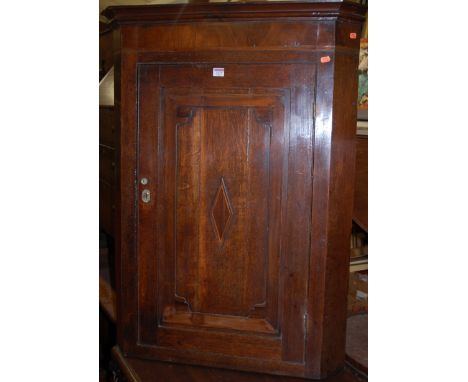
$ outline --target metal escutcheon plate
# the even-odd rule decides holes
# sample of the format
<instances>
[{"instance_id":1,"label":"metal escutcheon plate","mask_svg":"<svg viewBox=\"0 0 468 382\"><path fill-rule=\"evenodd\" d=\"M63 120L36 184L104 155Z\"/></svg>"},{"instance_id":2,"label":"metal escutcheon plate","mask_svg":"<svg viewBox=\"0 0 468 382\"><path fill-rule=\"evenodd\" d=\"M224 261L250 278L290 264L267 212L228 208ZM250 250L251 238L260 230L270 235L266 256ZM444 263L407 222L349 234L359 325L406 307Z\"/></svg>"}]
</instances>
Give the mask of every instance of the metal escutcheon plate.
<instances>
[{"instance_id":1,"label":"metal escutcheon plate","mask_svg":"<svg viewBox=\"0 0 468 382\"><path fill-rule=\"evenodd\" d=\"M144 189L146 190L143 190L142 195L142 201L145 203L149 203L151 199L151 195L149 190L148 189Z\"/></svg>"}]
</instances>

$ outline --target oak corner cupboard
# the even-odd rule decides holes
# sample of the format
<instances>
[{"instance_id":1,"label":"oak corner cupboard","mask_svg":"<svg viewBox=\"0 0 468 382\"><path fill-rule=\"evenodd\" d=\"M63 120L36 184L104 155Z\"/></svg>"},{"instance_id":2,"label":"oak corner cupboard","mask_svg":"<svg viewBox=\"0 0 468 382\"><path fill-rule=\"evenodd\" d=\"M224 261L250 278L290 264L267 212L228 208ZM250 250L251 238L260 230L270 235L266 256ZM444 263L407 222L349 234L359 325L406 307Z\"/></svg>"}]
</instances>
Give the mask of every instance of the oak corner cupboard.
<instances>
[{"instance_id":1,"label":"oak corner cupboard","mask_svg":"<svg viewBox=\"0 0 468 382\"><path fill-rule=\"evenodd\" d=\"M115 58L115 90L116 126L119 136L119 186L117 208L117 296L118 346L126 356L319 379L337 372L343 367L345 352L346 301L355 155L357 72L361 24L366 10L352 2L311 2L225 3L109 7L104 13L115 24L114 36L118 48Z\"/></svg>"}]
</instances>

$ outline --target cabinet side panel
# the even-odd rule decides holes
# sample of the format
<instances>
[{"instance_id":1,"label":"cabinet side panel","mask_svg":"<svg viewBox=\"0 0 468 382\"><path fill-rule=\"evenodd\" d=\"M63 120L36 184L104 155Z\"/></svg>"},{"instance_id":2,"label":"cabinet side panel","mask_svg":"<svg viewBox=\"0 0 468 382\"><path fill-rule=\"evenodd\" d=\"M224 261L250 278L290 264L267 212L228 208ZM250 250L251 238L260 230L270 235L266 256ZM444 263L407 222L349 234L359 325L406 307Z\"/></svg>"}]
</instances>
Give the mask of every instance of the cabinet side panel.
<instances>
[{"instance_id":1,"label":"cabinet side panel","mask_svg":"<svg viewBox=\"0 0 468 382\"><path fill-rule=\"evenodd\" d=\"M122 53L120 63L116 69L115 103L116 115L120 116L117 124L120 138L119 153L119 195L117 209L116 230L119 234L117 252L117 297L118 342L125 354L137 343L137 285L136 242L136 221L135 206L136 182L135 178L136 156L136 55L132 53Z\"/></svg>"},{"instance_id":2,"label":"cabinet side panel","mask_svg":"<svg viewBox=\"0 0 468 382\"><path fill-rule=\"evenodd\" d=\"M314 165L314 179L313 192L311 258L309 293L309 299L314 302L309 306L310 320L308 324L307 355L307 375L321 379L343 367L345 352L346 306L347 283L349 270L349 237L351 230L353 195L355 155L357 80L357 68L358 50L352 54L329 54L330 61L318 65Z\"/></svg>"},{"instance_id":3,"label":"cabinet side panel","mask_svg":"<svg viewBox=\"0 0 468 382\"><path fill-rule=\"evenodd\" d=\"M357 109L357 76L358 54L354 55L337 54L335 68L333 128L332 139L330 187L329 191L330 201L328 228L329 245L325 273L326 278L324 326L323 369L331 372L344 364L347 303L347 295L349 271L349 239L351 232L354 189L356 125Z\"/></svg>"}]
</instances>

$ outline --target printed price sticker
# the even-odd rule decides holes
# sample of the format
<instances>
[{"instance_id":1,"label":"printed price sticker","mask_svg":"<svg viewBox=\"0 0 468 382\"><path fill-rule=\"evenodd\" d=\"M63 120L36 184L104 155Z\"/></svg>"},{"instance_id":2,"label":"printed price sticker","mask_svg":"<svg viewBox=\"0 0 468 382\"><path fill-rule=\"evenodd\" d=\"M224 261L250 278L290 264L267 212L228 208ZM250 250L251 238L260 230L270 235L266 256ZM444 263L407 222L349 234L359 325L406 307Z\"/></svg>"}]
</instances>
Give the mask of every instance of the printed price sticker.
<instances>
[{"instance_id":1,"label":"printed price sticker","mask_svg":"<svg viewBox=\"0 0 468 382\"><path fill-rule=\"evenodd\" d=\"M213 68L213 77L224 77L224 68Z\"/></svg>"}]
</instances>

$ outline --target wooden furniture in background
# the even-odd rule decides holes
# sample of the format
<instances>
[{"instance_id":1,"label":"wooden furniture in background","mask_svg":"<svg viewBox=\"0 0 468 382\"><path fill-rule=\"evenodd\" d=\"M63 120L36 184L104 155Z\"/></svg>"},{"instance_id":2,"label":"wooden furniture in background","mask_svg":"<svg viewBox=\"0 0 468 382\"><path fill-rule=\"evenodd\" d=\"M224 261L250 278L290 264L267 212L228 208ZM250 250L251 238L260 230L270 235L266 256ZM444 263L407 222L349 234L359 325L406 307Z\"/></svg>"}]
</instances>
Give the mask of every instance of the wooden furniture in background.
<instances>
[{"instance_id":1,"label":"wooden furniture in background","mask_svg":"<svg viewBox=\"0 0 468 382\"><path fill-rule=\"evenodd\" d=\"M358 134L356 138L356 168L355 181L354 204L353 219L364 231L368 232L368 138L367 134Z\"/></svg>"},{"instance_id":2,"label":"wooden furniture in background","mask_svg":"<svg viewBox=\"0 0 468 382\"><path fill-rule=\"evenodd\" d=\"M119 188L117 200L117 314L118 344L126 356L321 379L344 369L349 243L352 208L355 146L357 75L360 30L365 10L355 3L325 1L318 3L246 3L112 7L103 13L116 24L115 39L120 50L115 57L115 94L116 126L120 139Z\"/></svg>"},{"instance_id":3,"label":"wooden furniture in background","mask_svg":"<svg viewBox=\"0 0 468 382\"><path fill-rule=\"evenodd\" d=\"M115 128L115 121L114 106L100 106L99 118L99 137L100 141L99 150L99 190L100 226L110 237L114 237L116 201L117 177L117 151L118 143L117 132Z\"/></svg>"},{"instance_id":4,"label":"wooden furniture in background","mask_svg":"<svg viewBox=\"0 0 468 382\"><path fill-rule=\"evenodd\" d=\"M113 37L112 28L107 24L100 22L99 25L99 80L101 80L104 76L110 69L113 65L114 61L113 56Z\"/></svg>"},{"instance_id":5,"label":"wooden furniture in background","mask_svg":"<svg viewBox=\"0 0 468 382\"><path fill-rule=\"evenodd\" d=\"M118 160L119 136L116 124L116 115L114 111L114 73L113 69L114 61L114 55L118 53L120 48L114 41L114 34L112 26L100 23L99 47L100 65L99 104L99 195L100 207L99 218L100 228L107 236L109 243L111 253L109 254L112 259L114 255L112 245L115 240L115 231L114 233L118 177L118 170L117 166Z\"/></svg>"},{"instance_id":6,"label":"wooden furniture in background","mask_svg":"<svg viewBox=\"0 0 468 382\"><path fill-rule=\"evenodd\" d=\"M366 129L365 131L359 130L356 139L356 159L355 182L354 201L353 220L354 222L353 227L351 251L351 258L350 271L353 272L368 269L367 249L368 215L368 138ZM360 236L363 243L352 243L356 236Z\"/></svg>"},{"instance_id":7,"label":"wooden furniture in background","mask_svg":"<svg viewBox=\"0 0 468 382\"><path fill-rule=\"evenodd\" d=\"M356 166L353 219L353 237L359 236L362 242L355 248L351 250L350 279L350 287L348 293L348 308L350 316L348 319L347 331L346 358L347 364L362 375L367 377L368 367L367 313L368 299L368 277L367 273L368 265L367 251L368 213L368 143L367 128L358 132L356 139Z\"/></svg>"}]
</instances>

